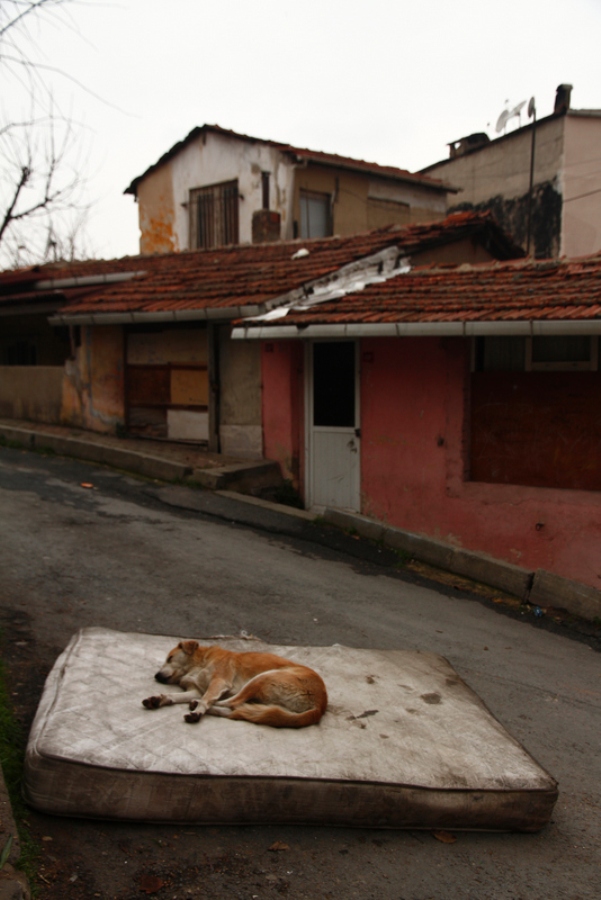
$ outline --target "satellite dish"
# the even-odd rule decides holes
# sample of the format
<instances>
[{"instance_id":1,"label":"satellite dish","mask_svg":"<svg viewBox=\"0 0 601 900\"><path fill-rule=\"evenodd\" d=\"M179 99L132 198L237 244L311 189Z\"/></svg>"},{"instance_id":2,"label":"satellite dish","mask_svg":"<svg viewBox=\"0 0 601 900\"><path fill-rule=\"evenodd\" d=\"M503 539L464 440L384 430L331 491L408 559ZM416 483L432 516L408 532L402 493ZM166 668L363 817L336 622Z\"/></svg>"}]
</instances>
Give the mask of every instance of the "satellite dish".
<instances>
[{"instance_id":1,"label":"satellite dish","mask_svg":"<svg viewBox=\"0 0 601 900\"><path fill-rule=\"evenodd\" d=\"M496 125L496 132L498 133L502 131L505 127L508 119L510 115L509 111L505 108L499 116Z\"/></svg>"},{"instance_id":2,"label":"satellite dish","mask_svg":"<svg viewBox=\"0 0 601 900\"><path fill-rule=\"evenodd\" d=\"M498 133L505 129L508 121L516 116L520 117L520 123L521 121L521 111L527 101L522 101L510 110L505 109L500 115L496 124L496 131Z\"/></svg>"},{"instance_id":3,"label":"satellite dish","mask_svg":"<svg viewBox=\"0 0 601 900\"><path fill-rule=\"evenodd\" d=\"M529 119L536 115L536 109L535 100L534 96L532 97L531 97L529 102L527 111Z\"/></svg>"}]
</instances>

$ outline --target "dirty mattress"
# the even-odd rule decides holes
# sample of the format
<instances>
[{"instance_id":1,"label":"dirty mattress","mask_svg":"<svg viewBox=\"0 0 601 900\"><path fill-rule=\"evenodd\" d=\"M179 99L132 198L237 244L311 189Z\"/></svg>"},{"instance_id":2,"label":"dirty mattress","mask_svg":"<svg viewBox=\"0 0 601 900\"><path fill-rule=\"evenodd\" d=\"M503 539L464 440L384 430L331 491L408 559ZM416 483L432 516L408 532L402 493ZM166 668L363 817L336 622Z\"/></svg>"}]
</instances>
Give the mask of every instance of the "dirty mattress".
<instances>
[{"instance_id":1,"label":"dirty mattress","mask_svg":"<svg viewBox=\"0 0 601 900\"><path fill-rule=\"evenodd\" d=\"M200 643L217 643L234 651L266 650L311 666L323 676L329 693L329 707L320 724L301 729L278 729L206 715L196 726L184 723L185 704L147 711L141 701L151 694L181 690L176 686L157 685L153 676L180 637L118 632L102 628L87 628L75 634L49 674L30 734L26 753L24 791L28 804L43 812L71 816L161 822L318 824L367 827L476 829L536 831L548 823L557 795L557 783L496 720L445 659L430 652L365 650L341 646L313 647L272 646L253 639L209 639Z\"/></svg>"}]
</instances>

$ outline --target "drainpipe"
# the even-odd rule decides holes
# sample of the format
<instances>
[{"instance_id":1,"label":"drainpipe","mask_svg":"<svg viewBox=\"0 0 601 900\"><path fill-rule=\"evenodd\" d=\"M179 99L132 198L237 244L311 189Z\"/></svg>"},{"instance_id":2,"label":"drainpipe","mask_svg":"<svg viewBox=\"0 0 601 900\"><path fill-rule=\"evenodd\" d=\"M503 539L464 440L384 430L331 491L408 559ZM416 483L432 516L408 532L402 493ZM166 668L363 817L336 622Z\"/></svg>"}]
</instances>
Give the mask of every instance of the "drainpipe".
<instances>
[{"instance_id":1,"label":"drainpipe","mask_svg":"<svg viewBox=\"0 0 601 900\"><path fill-rule=\"evenodd\" d=\"M528 108L528 116L533 119L532 125L531 140L530 178L529 184L528 207L527 236L527 255L530 256L532 222L533 186L534 180L535 151L536 127L536 113L535 98L531 97Z\"/></svg>"},{"instance_id":2,"label":"drainpipe","mask_svg":"<svg viewBox=\"0 0 601 900\"><path fill-rule=\"evenodd\" d=\"M208 363L209 395L209 406L208 415L209 425L208 446L209 452L220 453L220 409L219 342L219 326L210 322L207 327Z\"/></svg>"}]
</instances>

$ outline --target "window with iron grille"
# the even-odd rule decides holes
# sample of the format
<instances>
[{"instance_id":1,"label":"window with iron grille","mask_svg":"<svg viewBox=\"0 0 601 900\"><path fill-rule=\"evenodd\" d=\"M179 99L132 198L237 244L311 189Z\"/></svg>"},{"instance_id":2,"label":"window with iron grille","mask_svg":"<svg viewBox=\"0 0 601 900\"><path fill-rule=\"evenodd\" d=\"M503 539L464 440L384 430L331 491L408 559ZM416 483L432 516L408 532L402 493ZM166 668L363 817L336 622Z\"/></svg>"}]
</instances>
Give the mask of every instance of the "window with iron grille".
<instances>
[{"instance_id":1,"label":"window with iron grille","mask_svg":"<svg viewBox=\"0 0 601 900\"><path fill-rule=\"evenodd\" d=\"M238 180L226 182L190 190L189 208L190 218L190 249L217 247L239 242L239 216L238 207L239 201Z\"/></svg>"}]
</instances>

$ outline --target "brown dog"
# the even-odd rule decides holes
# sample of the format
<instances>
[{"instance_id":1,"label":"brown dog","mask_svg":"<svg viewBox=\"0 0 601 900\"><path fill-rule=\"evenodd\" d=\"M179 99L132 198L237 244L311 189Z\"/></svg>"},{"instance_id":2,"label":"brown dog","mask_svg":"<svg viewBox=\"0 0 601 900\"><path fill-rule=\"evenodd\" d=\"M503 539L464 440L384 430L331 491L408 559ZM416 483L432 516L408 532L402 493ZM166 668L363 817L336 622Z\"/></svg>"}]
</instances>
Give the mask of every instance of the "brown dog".
<instances>
[{"instance_id":1,"label":"brown dog","mask_svg":"<svg viewBox=\"0 0 601 900\"><path fill-rule=\"evenodd\" d=\"M248 652L237 653L215 646L202 647L195 640L187 640L179 643L169 654L164 664L154 678L162 684L179 684L185 693L153 696L142 701L147 710L177 703L188 703L191 711L184 718L188 723L198 722L205 713L277 727L302 727L318 723L326 710L327 694L324 682L316 672L307 667L270 653Z\"/></svg>"}]
</instances>

